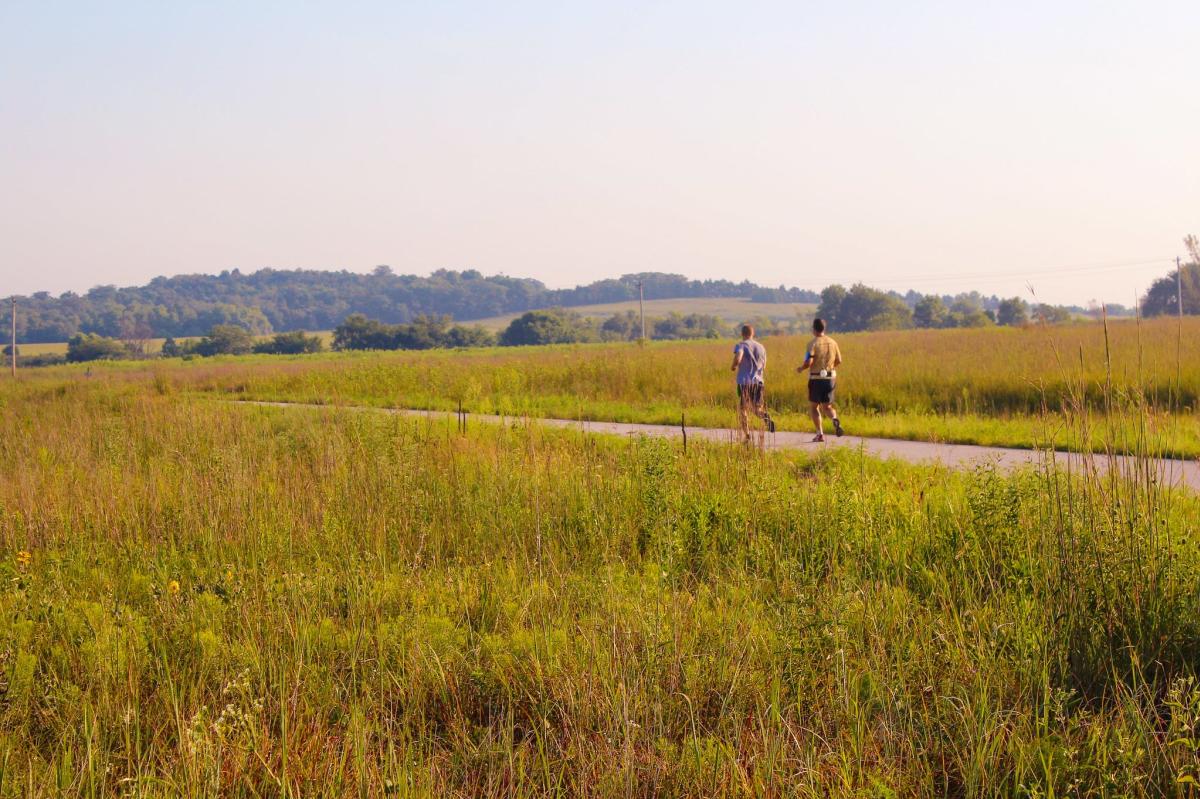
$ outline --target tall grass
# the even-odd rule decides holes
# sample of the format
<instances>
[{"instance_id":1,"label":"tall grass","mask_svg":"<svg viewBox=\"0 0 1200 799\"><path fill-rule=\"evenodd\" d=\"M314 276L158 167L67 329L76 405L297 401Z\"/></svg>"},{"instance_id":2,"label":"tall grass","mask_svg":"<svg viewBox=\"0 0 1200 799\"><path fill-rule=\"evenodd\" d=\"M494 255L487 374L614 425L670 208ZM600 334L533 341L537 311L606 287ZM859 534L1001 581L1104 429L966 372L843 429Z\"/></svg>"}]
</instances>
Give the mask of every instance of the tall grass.
<instances>
[{"instance_id":1,"label":"tall grass","mask_svg":"<svg viewBox=\"0 0 1200 799\"><path fill-rule=\"evenodd\" d=\"M1045 425L1045 413L1062 414L1077 400L1093 410L1103 410L1106 387L1143 397L1138 417L1113 417L1128 428L1117 438L1132 441L1144 417L1174 455L1200 456L1200 422L1195 412L1200 389L1200 319L1188 319L1177 362L1174 321L1112 324L1107 349L1103 327L1096 324L1046 328L884 332L838 336L847 361L839 379L839 403L854 433L866 435L1024 447L1071 446L1077 437L1062 425ZM676 424L683 413L696 425L723 426L733 424L729 342L678 343L530 348L451 352L346 354L284 360L265 357L159 367L162 390L200 390L244 397L338 404L389 405L450 410L462 402L469 410L507 414ZM807 338L768 338L767 396L773 413L787 429L808 429L806 377L796 374ZM124 366L113 371L139 378L151 367ZM49 380L79 371L49 372Z\"/></svg>"},{"instance_id":2,"label":"tall grass","mask_svg":"<svg viewBox=\"0 0 1200 799\"><path fill-rule=\"evenodd\" d=\"M814 458L692 443L686 453L666 442L588 437L518 424L470 428L382 415L225 405L174 392L190 378L167 375L159 383L102 379L32 383L0 392L0 573L0 771L0 795L521 796L951 796L1186 795L1200 746L1200 687L1195 686L1199 500L1147 480L1045 472L960 474L836 454ZM274 377L314 374L284 366Z\"/></svg>"}]
</instances>

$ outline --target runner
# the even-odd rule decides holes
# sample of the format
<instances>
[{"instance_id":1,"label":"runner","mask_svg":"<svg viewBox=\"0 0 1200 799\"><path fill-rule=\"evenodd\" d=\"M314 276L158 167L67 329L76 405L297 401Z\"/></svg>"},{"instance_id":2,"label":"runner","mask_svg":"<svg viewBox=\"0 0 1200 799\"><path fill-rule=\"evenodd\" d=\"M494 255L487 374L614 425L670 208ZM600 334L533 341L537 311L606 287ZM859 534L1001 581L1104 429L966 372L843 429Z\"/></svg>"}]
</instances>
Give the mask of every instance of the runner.
<instances>
[{"instance_id":1,"label":"runner","mask_svg":"<svg viewBox=\"0 0 1200 799\"><path fill-rule=\"evenodd\" d=\"M843 429L833 404L836 384L836 369L842 362L840 350L836 342L825 334L826 325L823 319L815 318L812 327L815 336L808 346L804 362L797 371L802 372L809 370L808 394L811 407L810 413L817 431L814 442L824 442L822 415L828 415L832 420L837 436L843 435Z\"/></svg>"},{"instance_id":2,"label":"runner","mask_svg":"<svg viewBox=\"0 0 1200 799\"><path fill-rule=\"evenodd\" d=\"M749 429L749 414L752 413L764 421L769 432L775 433L775 424L765 409L764 394L764 372L766 361L766 351L762 344L754 339L754 328L748 324L741 327L742 341L735 345L731 371L736 371L739 423L746 444L752 441Z\"/></svg>"}]
</instances>

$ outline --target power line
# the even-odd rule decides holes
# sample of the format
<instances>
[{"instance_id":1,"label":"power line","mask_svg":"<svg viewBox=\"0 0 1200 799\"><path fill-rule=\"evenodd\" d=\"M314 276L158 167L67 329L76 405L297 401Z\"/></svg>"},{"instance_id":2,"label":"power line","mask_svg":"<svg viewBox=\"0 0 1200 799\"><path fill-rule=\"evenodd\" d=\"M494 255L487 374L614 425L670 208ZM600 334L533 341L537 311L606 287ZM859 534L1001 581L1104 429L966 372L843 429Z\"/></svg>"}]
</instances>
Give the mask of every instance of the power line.
<instances>
[{"instance_id":1,"label":"power line","mask_svg":"<svg viewBox=\"0 0 1200 799\"><path fill-rule=\"evenodd\" d=\"M962 280L973 280L995 278L1021 278L1097 272L1172 263L1173 259L1169 256L1145 260L1057 267L1018 272L959 273L935 275L922 275L887 281L872 281L880 285L901 285L919 282L936 282Z\"/></svg>"}]
</instances>

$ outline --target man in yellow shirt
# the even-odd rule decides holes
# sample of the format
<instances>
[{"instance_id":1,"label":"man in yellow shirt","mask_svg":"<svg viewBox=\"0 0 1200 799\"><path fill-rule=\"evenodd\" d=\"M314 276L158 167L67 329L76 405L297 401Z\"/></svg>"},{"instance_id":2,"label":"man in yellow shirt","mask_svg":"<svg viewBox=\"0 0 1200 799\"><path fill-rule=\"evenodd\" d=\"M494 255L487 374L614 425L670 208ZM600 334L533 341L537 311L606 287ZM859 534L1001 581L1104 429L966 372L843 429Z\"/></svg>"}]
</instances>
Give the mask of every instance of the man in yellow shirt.
<instances>
[{"instance_id":1,"label":"man in yellow shirt","mask_svg":"<svg viewBox=\"0 0 1200 799\"><path fill-rule=\"evenodd\" d=\"M841 424L833 404L836 384L836 369L842 362L840 350L836 342L825 334L826 325L823 319L815 318L812 326L814 338L808 346L803 364L797 370L802 373L807 370L809 374L808 393L811 406L810 414L817 431L814 442L824 442L822 415L830 416L837 436L841 436L843 432Z\"/></svg>"}]
</instances>

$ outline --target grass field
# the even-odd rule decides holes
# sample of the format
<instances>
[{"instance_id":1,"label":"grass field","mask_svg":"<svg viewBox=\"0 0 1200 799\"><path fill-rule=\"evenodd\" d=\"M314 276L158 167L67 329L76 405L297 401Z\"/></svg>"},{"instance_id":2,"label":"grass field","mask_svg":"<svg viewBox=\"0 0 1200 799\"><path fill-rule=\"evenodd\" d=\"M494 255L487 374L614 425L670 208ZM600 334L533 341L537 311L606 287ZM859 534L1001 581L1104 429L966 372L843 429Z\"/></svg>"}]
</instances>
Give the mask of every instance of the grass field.
<instances>
[{"instance_id":1,"label":"grass field","mask_svg":"<svg viewBox=\"0 0 1200 799\"><path fill-rule=\"evenodd\" d=\"M1191 318L1179 329L1173 321L1111 323L1107 337L1103 325L839 334L846 363L839 379L839 405L851 432L864 435L1016 447L1070 446L1073 440L1060 412L1088 410L1092 415L1093 443L1129 452L1137 447L1143 419L1171 455L1200 456L1200 318ZM452 410L461 402L467 410L486 413L677 424L682 416L695 426L733 426L734 419L729 361L732 341L722 342L669 342L456 351L329 354L291 358L264 356L199 360L186 364L124 363L102 367L107 373L137 377L152 371L167 389L256 399ZM770 355L767 373L769 407L786 429L808 430L806 379L793 371L802 359L806 336L766 339ZM1105 387L1111 385L1122 411L1105 414ZM47 379L61 379L82 369L45 370Z\"/></svg>"},{"instance_id":2,"label":"grass field","mask_svg":"<svg viewBox=\"0 0 1200 799\"><path fill-rule=\"evenodd\" d=\"M675 313L685 314L695 313L715 315L726 321L732 326L756 319L765 318L777 321L795 321L811 315L815 309L816 305L800 303L768 303L754 302L744 298L680 298L676 299L658 299L645 301L645 312L648 317L660 317ZM639 312L639 302L634 301L578 306L567 309L583 316L602 320L626 311ZM475 320L462 320L469 324L478 324L494 331L504 330L513 319L521 315L517 313Z\"/></svg>"},{"instance_id":3,"label":"grass field","mask_svg":"<svg viewBox=\"0 0 1200 799\"><path fill-rule=\"evenodd\" d=\"M1128 476L1115 482L1073 482L1058 474L955 473L861 459L759 453L733 447L600 438L515 425L456 431L448 424L334 410L258 408L213 401L193 389L262 377L261 390L318 391L335 378L349 380L344 397L362 396L408 369L476 381L517 380L529 362L484 355L296 358L288 362L121 364L80 380L77 369L46 370L0 387L0 796L813 796L1188 796L1200 749L1198 500ZM618 389L603 347L543 352ZM634 361L625 379L633 385L654 373Z\"/></svg>"}]
</instances>

